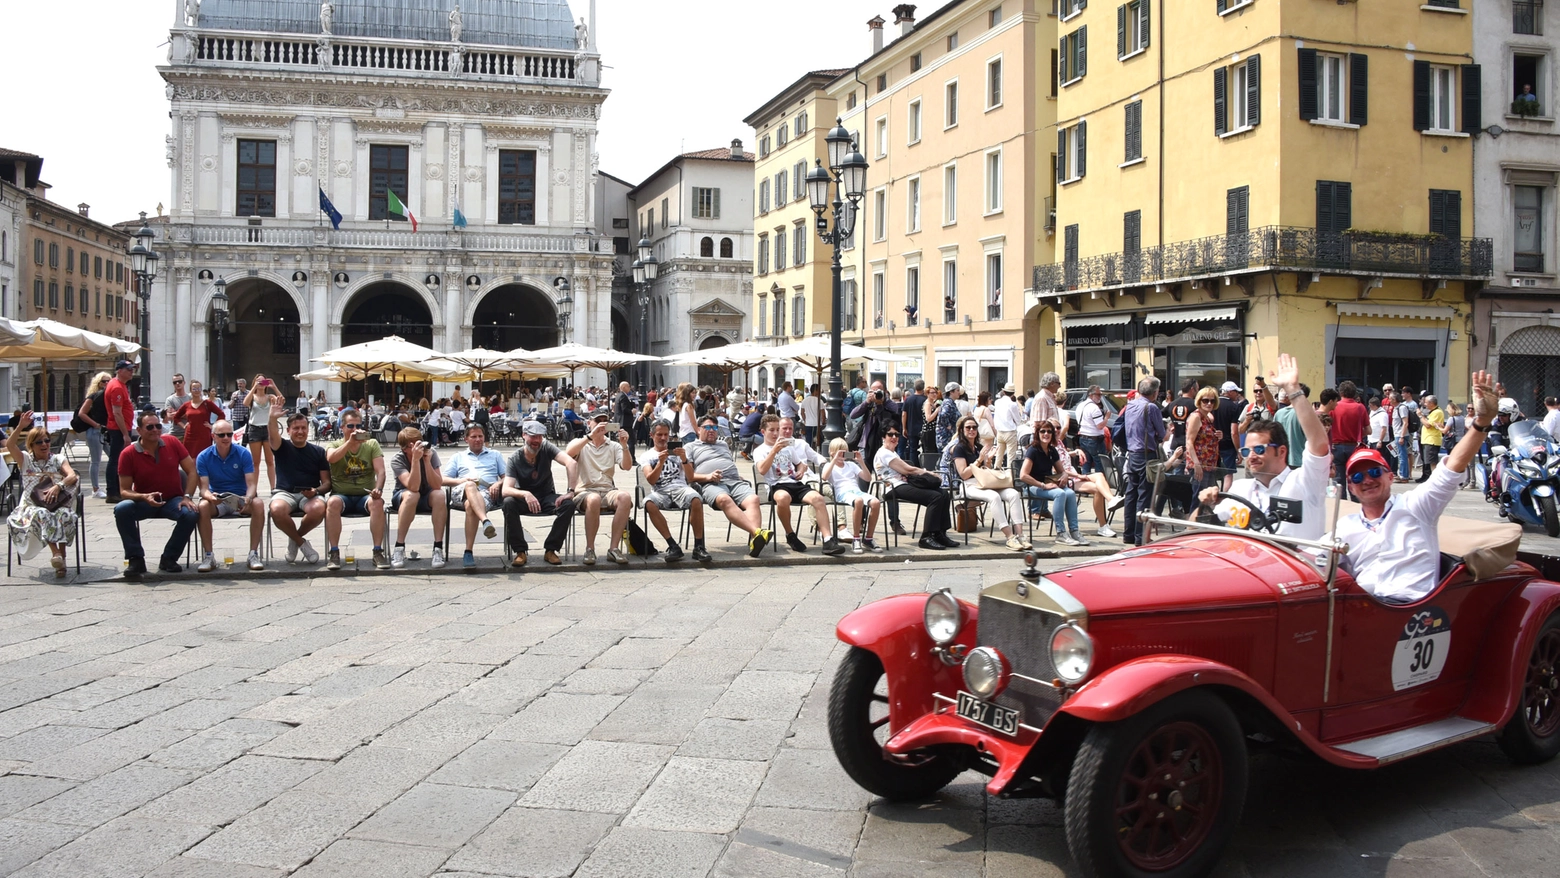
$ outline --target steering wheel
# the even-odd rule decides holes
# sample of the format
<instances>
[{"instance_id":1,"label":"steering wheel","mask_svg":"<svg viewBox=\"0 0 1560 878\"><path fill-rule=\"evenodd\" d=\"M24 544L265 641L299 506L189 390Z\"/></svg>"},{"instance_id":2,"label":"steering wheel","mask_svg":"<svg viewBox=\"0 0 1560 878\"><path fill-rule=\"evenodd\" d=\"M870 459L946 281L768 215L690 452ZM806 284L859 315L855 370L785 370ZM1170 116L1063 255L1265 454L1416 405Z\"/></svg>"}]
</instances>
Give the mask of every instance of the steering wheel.
<instances>
[{"instance_id":1,"label":"steering wheel","mask_svg":"<svg viewBox=\"0 0 1560 878\"><path fill-rule=\"evenodd\" d=\"M1280 522L1278 518L1270 517L1251 501L1245 497L1223 491L1219 491L1216 496L1215 503L1228 499L1245 506L1251 511L1250 519L1245 529L1276 534Z\"/></svg>"}]
</instances>

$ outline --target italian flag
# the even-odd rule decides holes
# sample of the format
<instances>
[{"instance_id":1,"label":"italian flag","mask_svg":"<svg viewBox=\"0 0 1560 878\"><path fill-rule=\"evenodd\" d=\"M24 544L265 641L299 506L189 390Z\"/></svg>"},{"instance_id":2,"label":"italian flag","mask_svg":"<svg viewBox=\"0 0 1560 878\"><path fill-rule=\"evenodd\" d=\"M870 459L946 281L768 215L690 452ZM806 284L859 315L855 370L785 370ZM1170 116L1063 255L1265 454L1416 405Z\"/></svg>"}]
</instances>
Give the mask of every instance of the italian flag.
<instances>
[{"instance_id":1,"label":"italian flag","mask_svg":"<svg viewBox=\"0 0 1560 878\"><path fill-rule=\"evenodd\" d=\"M415 216L401 201L394 192L387 189L387 212L394 215L399 216L411 223L413 232L417 231L417 220Z\"/></svg>"}]
</instances>

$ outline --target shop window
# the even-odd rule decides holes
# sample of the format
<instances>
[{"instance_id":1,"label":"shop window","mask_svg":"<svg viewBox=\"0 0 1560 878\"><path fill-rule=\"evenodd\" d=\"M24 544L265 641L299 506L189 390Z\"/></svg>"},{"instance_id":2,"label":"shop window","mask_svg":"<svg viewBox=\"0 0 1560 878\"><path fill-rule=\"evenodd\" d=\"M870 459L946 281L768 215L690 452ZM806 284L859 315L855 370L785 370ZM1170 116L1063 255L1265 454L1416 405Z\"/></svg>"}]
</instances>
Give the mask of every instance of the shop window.
<instances>
[{"instance_id":1,"label":"shop window","mask_svg":"<svg viewBox=\"0 0 1560 878\"><path fill-rule=\"evenodd\" d=\"M1517 185L1513 191L1514 215L1513 220L1514 240L1513 270L1525 272L1543 272L1545 265L1543 215L1544 188L1537 186Z\"/></svg>"}]
</instances>

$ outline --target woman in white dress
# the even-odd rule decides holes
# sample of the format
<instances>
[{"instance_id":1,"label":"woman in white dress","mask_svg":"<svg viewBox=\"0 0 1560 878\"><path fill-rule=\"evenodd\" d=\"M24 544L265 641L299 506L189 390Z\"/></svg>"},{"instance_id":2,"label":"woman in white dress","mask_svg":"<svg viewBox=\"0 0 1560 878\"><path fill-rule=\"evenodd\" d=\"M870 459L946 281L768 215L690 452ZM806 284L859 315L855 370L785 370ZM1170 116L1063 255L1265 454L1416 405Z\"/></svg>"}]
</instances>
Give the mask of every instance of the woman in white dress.
<instances>
[{"instance_id":1,"label":"woman in white dress","mask_svg":"<svg viewBox=\"0 0 1560 878\"><path fill-rule=\"evenodd\" d=\"M44 427L32 428L32 412L23 412L17 427L7 438L6 447L20 472L22 484L20 501L8 519L12 545L22 559L31 559L47 544L52 552L51 564L58 579L66 575L65 549L77 536L78 523L73 499L80 479L63 455L50 453L49 437ZM26 441L26 449L19 444Z\"/></svg>"}]
</instances>

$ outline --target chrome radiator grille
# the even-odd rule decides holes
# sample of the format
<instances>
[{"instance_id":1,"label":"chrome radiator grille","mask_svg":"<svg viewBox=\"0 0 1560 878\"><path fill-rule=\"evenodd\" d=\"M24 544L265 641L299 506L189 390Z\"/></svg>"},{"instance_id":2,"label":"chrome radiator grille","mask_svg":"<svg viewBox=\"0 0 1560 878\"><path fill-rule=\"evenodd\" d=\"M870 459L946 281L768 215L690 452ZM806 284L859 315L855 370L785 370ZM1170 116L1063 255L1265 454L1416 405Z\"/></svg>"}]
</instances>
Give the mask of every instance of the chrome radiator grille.
<instances>
[{"instance_id":1,"label":"chrome radiator grille","mask_svg":"<svg viewBox=\"0 0 1560 878\"><path fill-rule=\"evenodd\" d=\"M1044 724L1062 701L1062 692L1047 684L1056 677L1050 658L1050 640L1052 632L1063 620L1062 616L1034 608L983 596L979 603L978 634L979 645L994 647L1006 658L1013 672L1047 682L1039 684L1014 676L1005 691L994 700L997 705L1022 711L1020 722L1037 727Z\"/></svg>"}]
</instances>

